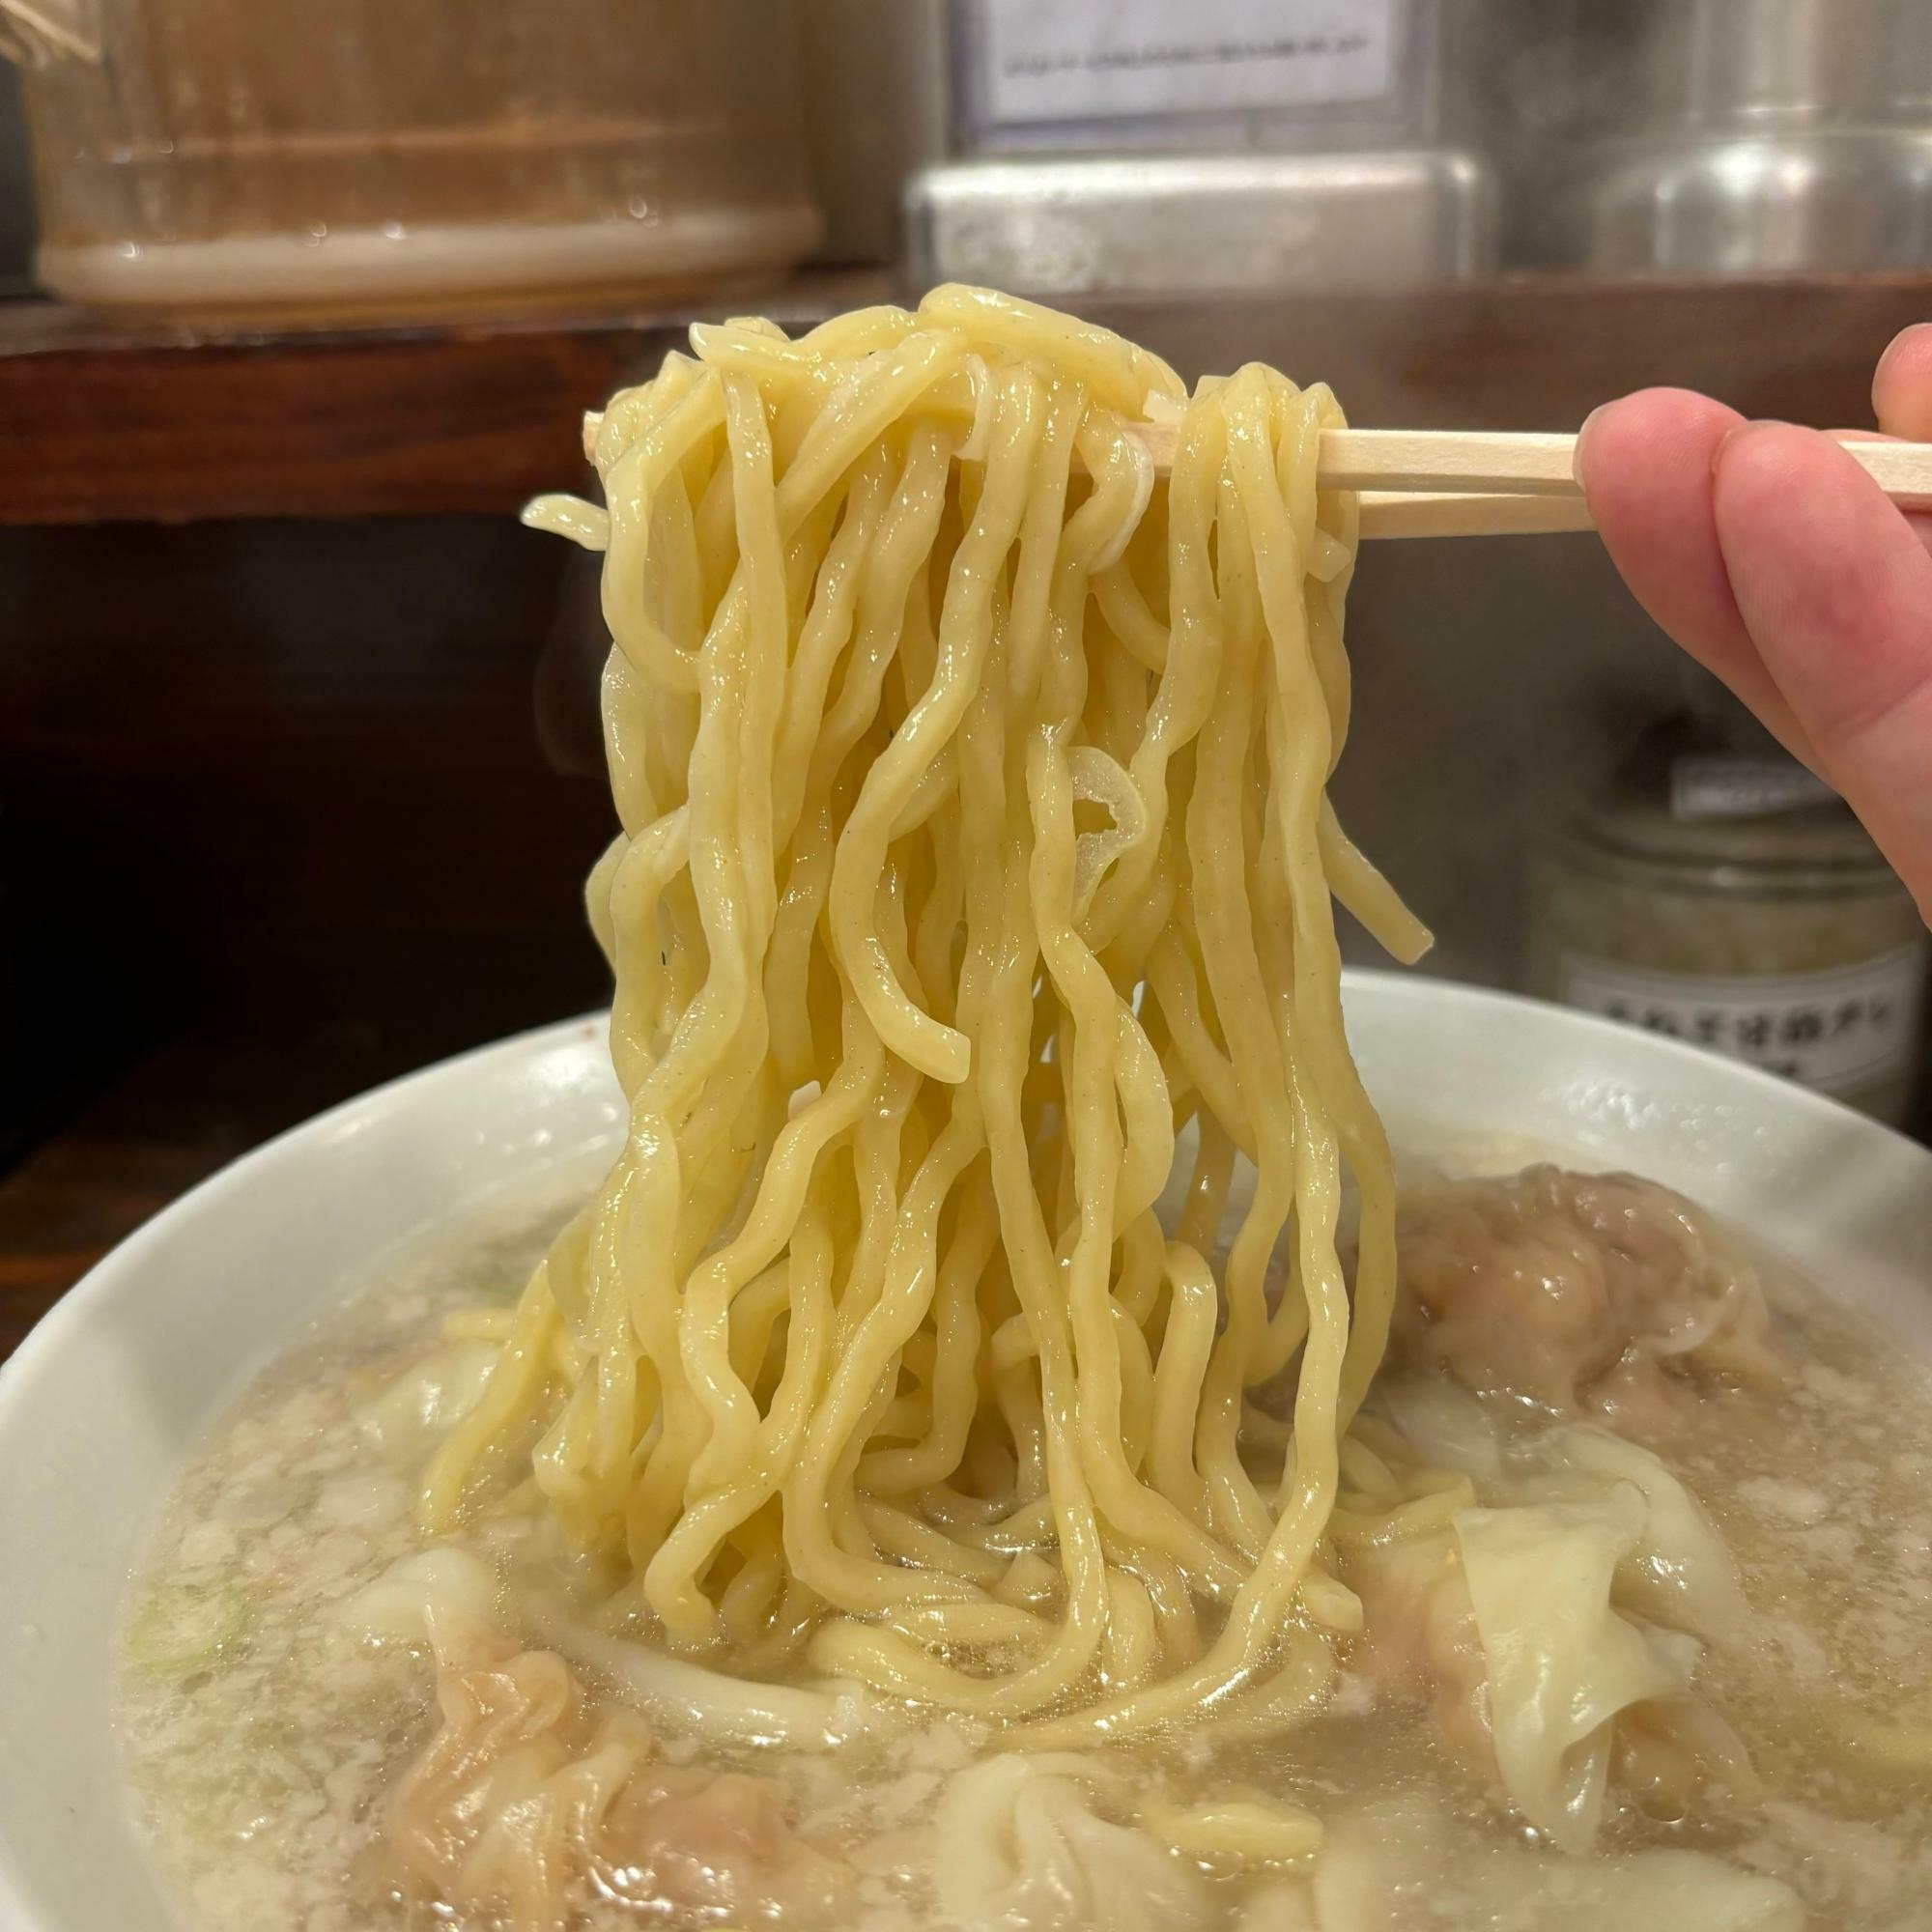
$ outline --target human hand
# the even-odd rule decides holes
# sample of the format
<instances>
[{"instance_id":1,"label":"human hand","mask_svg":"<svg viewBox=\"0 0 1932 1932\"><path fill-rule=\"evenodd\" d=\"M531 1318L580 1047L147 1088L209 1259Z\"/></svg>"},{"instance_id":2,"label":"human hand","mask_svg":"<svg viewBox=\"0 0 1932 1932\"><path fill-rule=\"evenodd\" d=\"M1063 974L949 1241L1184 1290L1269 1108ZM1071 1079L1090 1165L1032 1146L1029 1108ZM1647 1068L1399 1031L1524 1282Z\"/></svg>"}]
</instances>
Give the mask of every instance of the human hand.
<instances>
[{"instance_id":1,"label":"human hand","mask_svg":"<svg viewBox=\"0 0 1932 1932\"><path fill-rule=\"evenodd\" d=\"M1732 690L1784 744L1847 800L1932 923L1932 515L1902 514L1831 435L1777 422L1753 423L1716 401L1685 390L1648 389L1607 405L1591 415L1577 440L1577 469L1600 533L1627 583L1654 620ZM1932 324L1902 331L1878 362L1872 396L1882 433L1932 440Z\"/></svg>"}]
</instances>

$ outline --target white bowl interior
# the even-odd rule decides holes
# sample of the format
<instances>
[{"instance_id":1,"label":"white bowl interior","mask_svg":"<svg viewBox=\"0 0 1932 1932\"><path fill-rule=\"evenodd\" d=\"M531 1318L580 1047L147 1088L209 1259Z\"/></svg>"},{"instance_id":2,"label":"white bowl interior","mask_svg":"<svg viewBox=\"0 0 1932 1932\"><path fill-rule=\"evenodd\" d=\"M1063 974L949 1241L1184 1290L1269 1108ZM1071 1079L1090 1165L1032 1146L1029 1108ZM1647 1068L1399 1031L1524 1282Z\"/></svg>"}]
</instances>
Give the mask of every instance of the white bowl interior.
<instances>
[{"instance_id":1,"label":"white bowl interior","mask_svg":"<svg viewBox=\"0 0 1932 1932\"><path fill-rule=\"evenodd\" d=\"M252 1369L291 1340L342 1284L397 1242L466 1213L494 1192L594 1160L615 1136L621 1113L597 1023L572 1021L436 1066L319 1118L232 1166L156 1218L94 1270L0 1373L0 1925L15 1932L122 1932L167 1923L128 1803L112 1728L112 1636L127 1572L185 1449ZM1932 1355L1932 1154L1859 1117L1753 1071L1578 1014L1419 979L1351 973L1346 989L1350 1030L1367 1083L1401 1145L1453 1144L1506 1166L1546 1151L1580 1163L1639 1171L1690 1194L1797 1263L1911 1346Z\"/></svg>"}]
</instances>

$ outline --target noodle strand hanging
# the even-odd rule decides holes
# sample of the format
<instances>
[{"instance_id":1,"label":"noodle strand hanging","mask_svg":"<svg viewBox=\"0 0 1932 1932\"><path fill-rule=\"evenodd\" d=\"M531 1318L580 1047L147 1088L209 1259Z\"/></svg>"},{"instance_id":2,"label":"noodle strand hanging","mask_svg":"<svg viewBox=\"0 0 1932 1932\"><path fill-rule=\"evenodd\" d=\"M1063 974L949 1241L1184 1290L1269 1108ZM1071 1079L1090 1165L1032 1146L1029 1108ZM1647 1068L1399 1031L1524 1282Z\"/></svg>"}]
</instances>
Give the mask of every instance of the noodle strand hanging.
<instances>
[{"instance_id":1,"label":"noodle strand hanging","mask_svg":"<svg viewBox=\"0 0 1932 1932\"><path fill-rule=\"evenodd\" d=\"M1361 1606L1330 1569L1329 1539L1366 1535L1361 1510L1336 1512L1345 1435L1382 1354L1395 1297L1391 1156L1344 1038L1332 903L1339 898L1404 959L1428 939L1342 831L1325 798L1350 708L1341 620L1357 540L1353 497L1316 488L1318 435L1344 420L1332 398L1256 365L1189 395L1165 364L1111 335L1011 299L949 287L920 305L845 316L791 343L763 323L695 328L694 349L606 412L593 442L609 510L547 498L530 517L604 551L605 734L621 832L590 879L590 916L616 976L611 1042L631 1120L611 1175L530 1280L480 1406L448 1438L424 1483L424 1522L445 1530L482 1488L526 1469L569 1536L629 1576L639 1609L672 1649L734 1645L773 1674L847 1679L937 1708L1018 1721L1037 1744L1145 1729L1218 1700L1282 1713L1316 1698L1331 1668L1321 1631L1357 1628ZM1162 481L1133 428L1153 412L1179 417L1176 460ZM1341 1261L1346 1182L1360 1198L1352 1282Z\"/></svg>"}]
</instances>

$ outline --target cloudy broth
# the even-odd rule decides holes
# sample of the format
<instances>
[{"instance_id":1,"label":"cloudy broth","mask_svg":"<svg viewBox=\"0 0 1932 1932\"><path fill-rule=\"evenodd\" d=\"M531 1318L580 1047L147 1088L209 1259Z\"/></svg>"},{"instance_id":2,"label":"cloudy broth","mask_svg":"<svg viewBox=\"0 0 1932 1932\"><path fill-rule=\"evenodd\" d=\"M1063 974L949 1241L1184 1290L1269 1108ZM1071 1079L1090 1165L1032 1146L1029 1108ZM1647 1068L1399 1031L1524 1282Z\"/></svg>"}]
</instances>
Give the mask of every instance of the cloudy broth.
<instances>
[{"instance_id":1,"label":"cloudy broth","mask_svg":"<svg viewBox=\"0 0 1932 1932\"><path fill-rule=\"evenodd\" d=\"M1673 1210L1565 1178L1412 1198L1404 1221L1406 1318L1345 1469L1334 1553L1364 1628L1327 1631L1334 1672L1293 1707L1219 1711L1147 1742L1036 1753L997 1727L828 1692L818 1736L783 1695L820 1696L801 1667L715 1652L633 1682L622 1646L659 1656L650 1627L511 1481L425 1571L415 1489L437 1436L477 1395L501 1321L562 1212L516 1203L390 1259L247 1391L183 1470L128 1597L121 1719L135 1790L185 1923L206 1932L429 1926L694 1925L1317 1928L1677 1926L1904 1932L1932 1922L1932 1394L1926 1374L1806 1286L1768 1271L1757 1363L1701 1339L1710 1371L1683 1369L1688 1328L1673 1316L1605 1368L1472 1360L1511 1350L1472 1328L1463 1282L1584 1281L1630 1316L1589 1231ZM1564 1746L1510 1676L1544 1628L1576 1644L1578 1694L1610 1715ZM1504 1601L1531 1533L1615 1577L1534 1613ZM749 1665L791 1682L764 1702L731 1690Z\"/></svg>"}]
</instances>

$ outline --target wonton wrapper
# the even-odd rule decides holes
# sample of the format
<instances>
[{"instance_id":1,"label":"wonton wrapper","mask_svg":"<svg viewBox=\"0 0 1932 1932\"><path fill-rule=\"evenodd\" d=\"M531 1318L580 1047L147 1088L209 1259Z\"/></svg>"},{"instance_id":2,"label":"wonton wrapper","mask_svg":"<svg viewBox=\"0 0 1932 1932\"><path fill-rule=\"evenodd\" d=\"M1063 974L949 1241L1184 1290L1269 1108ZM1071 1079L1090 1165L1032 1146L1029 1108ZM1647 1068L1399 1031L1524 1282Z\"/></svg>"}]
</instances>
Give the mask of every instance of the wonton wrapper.
<instances>
[{"instance_id":1,"label":"wonton wrapper","mask_svg":"<svg viewBox=\"0 0 1932 1932\"><path fill-rule=\"evenodd\" d=\"M1695 1498L1653 1451L1599 1426L1564 1425L1527 1437L1508 1449L1484 1405L1460 1387L1429 1378L1396 1378L1378 1391L1377 1406L1427 1463L1468 1475L1487 1505L1602 1500L1620 1483L1640 1491L1645 1506L1637 1540L1616 1575L1617 1601L1652 1620L1716 1642L1737 1635L1750 1614L1729 1550Z\"/></svg>"},{"instance_id":2,"label":"wonton wrapper","mask_svg":"<svg viewBox=\"0 0 1932 1932\"><path fill-rule=\"evenodd\" d=\"M760 1777L659 1764L650 1724L628 1705L594 1711L565 1659L552 1651L524 1649L488 1620L497 1591L493 1572L470 1552L443 1546L405 1558L343 1605L343 1622L361 1634L389 1641L428 1642L435 1659L439 1727L401 1776L384 1809L378 1880L511 1932L563 1932L591 1893L622 1899L643 1911L815 1926L844 1923L855 1902L856 1874L792 1833L777 1787Z\"/></svg>"},{"instance_id":3,"label":"wonton wrapper","mask_svg":"<svg viewBox=\"0 0 1932 1932\"><path fill-rule=\"evenodd\" d=\"M1611 1606L1613 1577L1635 1546L1645 1520L1642 1494L1626 1484L1599 1503L1560 1503L1458 1513L1455 1525L1484 1657L1493 1748L1504 1786L1515 1807L1558 1846L1577 1853L1589 1849L1601 1823L1616 1718L1634 1704L1688 1695L1690 1670L1683 1653L1660 1644Z\"/></svg>"},{"instance_id":4,"label":"wonton wrapper","mask_svg":"<svg viewBox=\"0 0 1932 1932\"><path fill-rule=\"evenodd\" d=\"M1213 1893L1199 1873L1140 1829L1112 1822L1096 1807L1107 1798L1122 1799L1119 1775L1075 1753L1012 1754L989 1758L955 1776L939 1802L934 1874L941 1919L961 1927L1020 1927L1030 1932L1188 1932L1214 1918Z\"/></svg>"}]
</instances>

